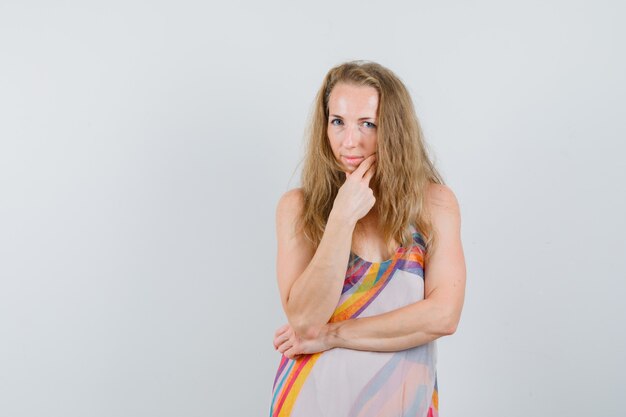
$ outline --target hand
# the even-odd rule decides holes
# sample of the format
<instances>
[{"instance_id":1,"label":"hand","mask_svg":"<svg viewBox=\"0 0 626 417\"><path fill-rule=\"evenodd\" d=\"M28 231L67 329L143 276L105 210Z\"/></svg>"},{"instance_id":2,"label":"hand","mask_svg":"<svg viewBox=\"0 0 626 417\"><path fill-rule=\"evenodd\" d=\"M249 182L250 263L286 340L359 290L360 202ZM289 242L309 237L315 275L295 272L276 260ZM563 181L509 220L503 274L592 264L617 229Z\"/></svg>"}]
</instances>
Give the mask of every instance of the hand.
<instances>
[{"instance_id":1,"label":"hand","mask_svg":"<svg viewBox=\"0 0 626 417\"><path fill-rule=\"evenodd\" d=\"M310 331L308 335L302 336L296 335L289 324L285 324L276 330L273 342L274 348L286 357L290 359L298 359L306 354L312 354L325 351L333 347L328 342L326 337L327 331L327 325L324 325Z\"/></svg>"},{"instance_id":2,"label":"hand","mask_svg":"<svg viewBox=\"0 0 626 417\"><path fill-rule=\"evenodd\" d=\"M376 154L373 154L363 160L357 168L351 173L345 172L346 178L345 182L339 189L333 205L332 211L344 219L347 219L355 223L369 212L374 205L376 200L374 196L373 190L369 187L369 183L375 171L376 163Z\"/></svg>"}]
</instances>

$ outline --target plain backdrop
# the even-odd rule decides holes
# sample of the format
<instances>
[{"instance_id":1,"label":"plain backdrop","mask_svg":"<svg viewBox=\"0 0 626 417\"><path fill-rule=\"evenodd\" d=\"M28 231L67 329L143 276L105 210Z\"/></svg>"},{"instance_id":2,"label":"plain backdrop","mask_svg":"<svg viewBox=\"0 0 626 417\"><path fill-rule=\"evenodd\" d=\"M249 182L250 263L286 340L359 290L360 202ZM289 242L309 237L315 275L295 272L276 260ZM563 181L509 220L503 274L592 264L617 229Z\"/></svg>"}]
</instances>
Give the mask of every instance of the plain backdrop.
<instances>
[{"instance_id":1,"label":"plain backdrop","mask_svg":"<svg viewBox=\"0 0 626 417\"><path fill-rule=\"evenodd\" d=\"M626 184L626 33L623 1L318 1L314 2L262 1L0 1L0 415L8 417L268 416L271 388L280 357L271 344L275 329L285 323L276 281L275 207L281 194L299 185L304 130L314 96L328 68L349 59L375 60L396 72L409 88L435 162L461 204L463 241L467 265L466 302L457 333L438 340L440 416L622 416L623 390L626 383L624 319L626 315Z\"/></svg>"}]
</instances>

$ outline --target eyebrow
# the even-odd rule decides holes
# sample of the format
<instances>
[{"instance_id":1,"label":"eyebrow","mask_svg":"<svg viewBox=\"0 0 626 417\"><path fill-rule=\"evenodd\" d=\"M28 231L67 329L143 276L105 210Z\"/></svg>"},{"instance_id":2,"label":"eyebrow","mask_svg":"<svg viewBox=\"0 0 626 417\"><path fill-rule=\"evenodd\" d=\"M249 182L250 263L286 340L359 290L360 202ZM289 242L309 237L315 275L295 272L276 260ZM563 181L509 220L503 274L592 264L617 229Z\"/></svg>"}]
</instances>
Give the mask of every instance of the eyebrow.
<instances>
[{"instance_id":1,"label":"eyebrow","mask_svg":"<svg viewBox=\"0 0 626 417\"><path fill-rule=\"evenodd\" d=\"M376 118L374 117L362 117L357 120L368 120L366 119L376 120ZM331 114L330 117L343 118L342 116L334 114Z\"/></svg>"}]
</instances>

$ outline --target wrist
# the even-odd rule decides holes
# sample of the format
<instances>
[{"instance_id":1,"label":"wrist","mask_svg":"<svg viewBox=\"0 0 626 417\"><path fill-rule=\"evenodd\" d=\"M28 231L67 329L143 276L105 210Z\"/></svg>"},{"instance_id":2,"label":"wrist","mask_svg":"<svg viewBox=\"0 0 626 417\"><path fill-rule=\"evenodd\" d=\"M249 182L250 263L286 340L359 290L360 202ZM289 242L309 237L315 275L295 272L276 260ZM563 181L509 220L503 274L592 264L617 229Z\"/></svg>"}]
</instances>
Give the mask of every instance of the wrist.
<instances>
[{"instance_id":1,"label":"wrist","mask_svg":"<svg viewBox=\"0 0 626 417\"><path fill-rule=\"evenodd\" d=\"M324 329L324 343L330 348L342 347L340 342L341 342L339 335L339 329L341 325L340 322L335 322L331 323L327 323Z\"/></svg>"},{"instance_id":2,"label":"wrist","mask_svg":"<svg viewBox=\"0 0 626 417\"><path fill-rule=\"evenodd\" d=\"M356 225L357 221L351 218L340 213L333 209L330 213L327 223L333 223L342 226L348 227L353 229Z\"/></svg>"}]
</instances>

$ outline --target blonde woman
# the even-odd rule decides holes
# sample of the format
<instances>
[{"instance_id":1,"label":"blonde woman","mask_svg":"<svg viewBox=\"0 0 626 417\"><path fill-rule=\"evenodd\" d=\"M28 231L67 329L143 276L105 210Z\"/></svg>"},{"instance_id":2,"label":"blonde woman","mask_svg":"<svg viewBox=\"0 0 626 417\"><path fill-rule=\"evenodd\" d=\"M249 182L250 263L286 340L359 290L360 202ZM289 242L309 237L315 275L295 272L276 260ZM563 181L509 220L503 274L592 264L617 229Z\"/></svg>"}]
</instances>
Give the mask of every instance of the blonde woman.
<instances>
[{"instance_id":1,"label":"blonde woman","mask_svg":"<svg viewBox=\"0 0 626 417\"><path fill-rule=\"evenodd\" d=\"M326 76L318 93L309 131L309 142L302 174L302 186L285 193L278 202L276 215L278 284L282 306L289 321L274 334L274 346L281 356L272 391L270 417L419 416L438 416L438 395L436 365L436 339L454 333L459 322L464 299L466 269L460 234L460 209L454 194L444 182L429 158L421 129L408 90L391 70L373 62L353 61L332 68Z\"/></svg>"}]
</instances>

